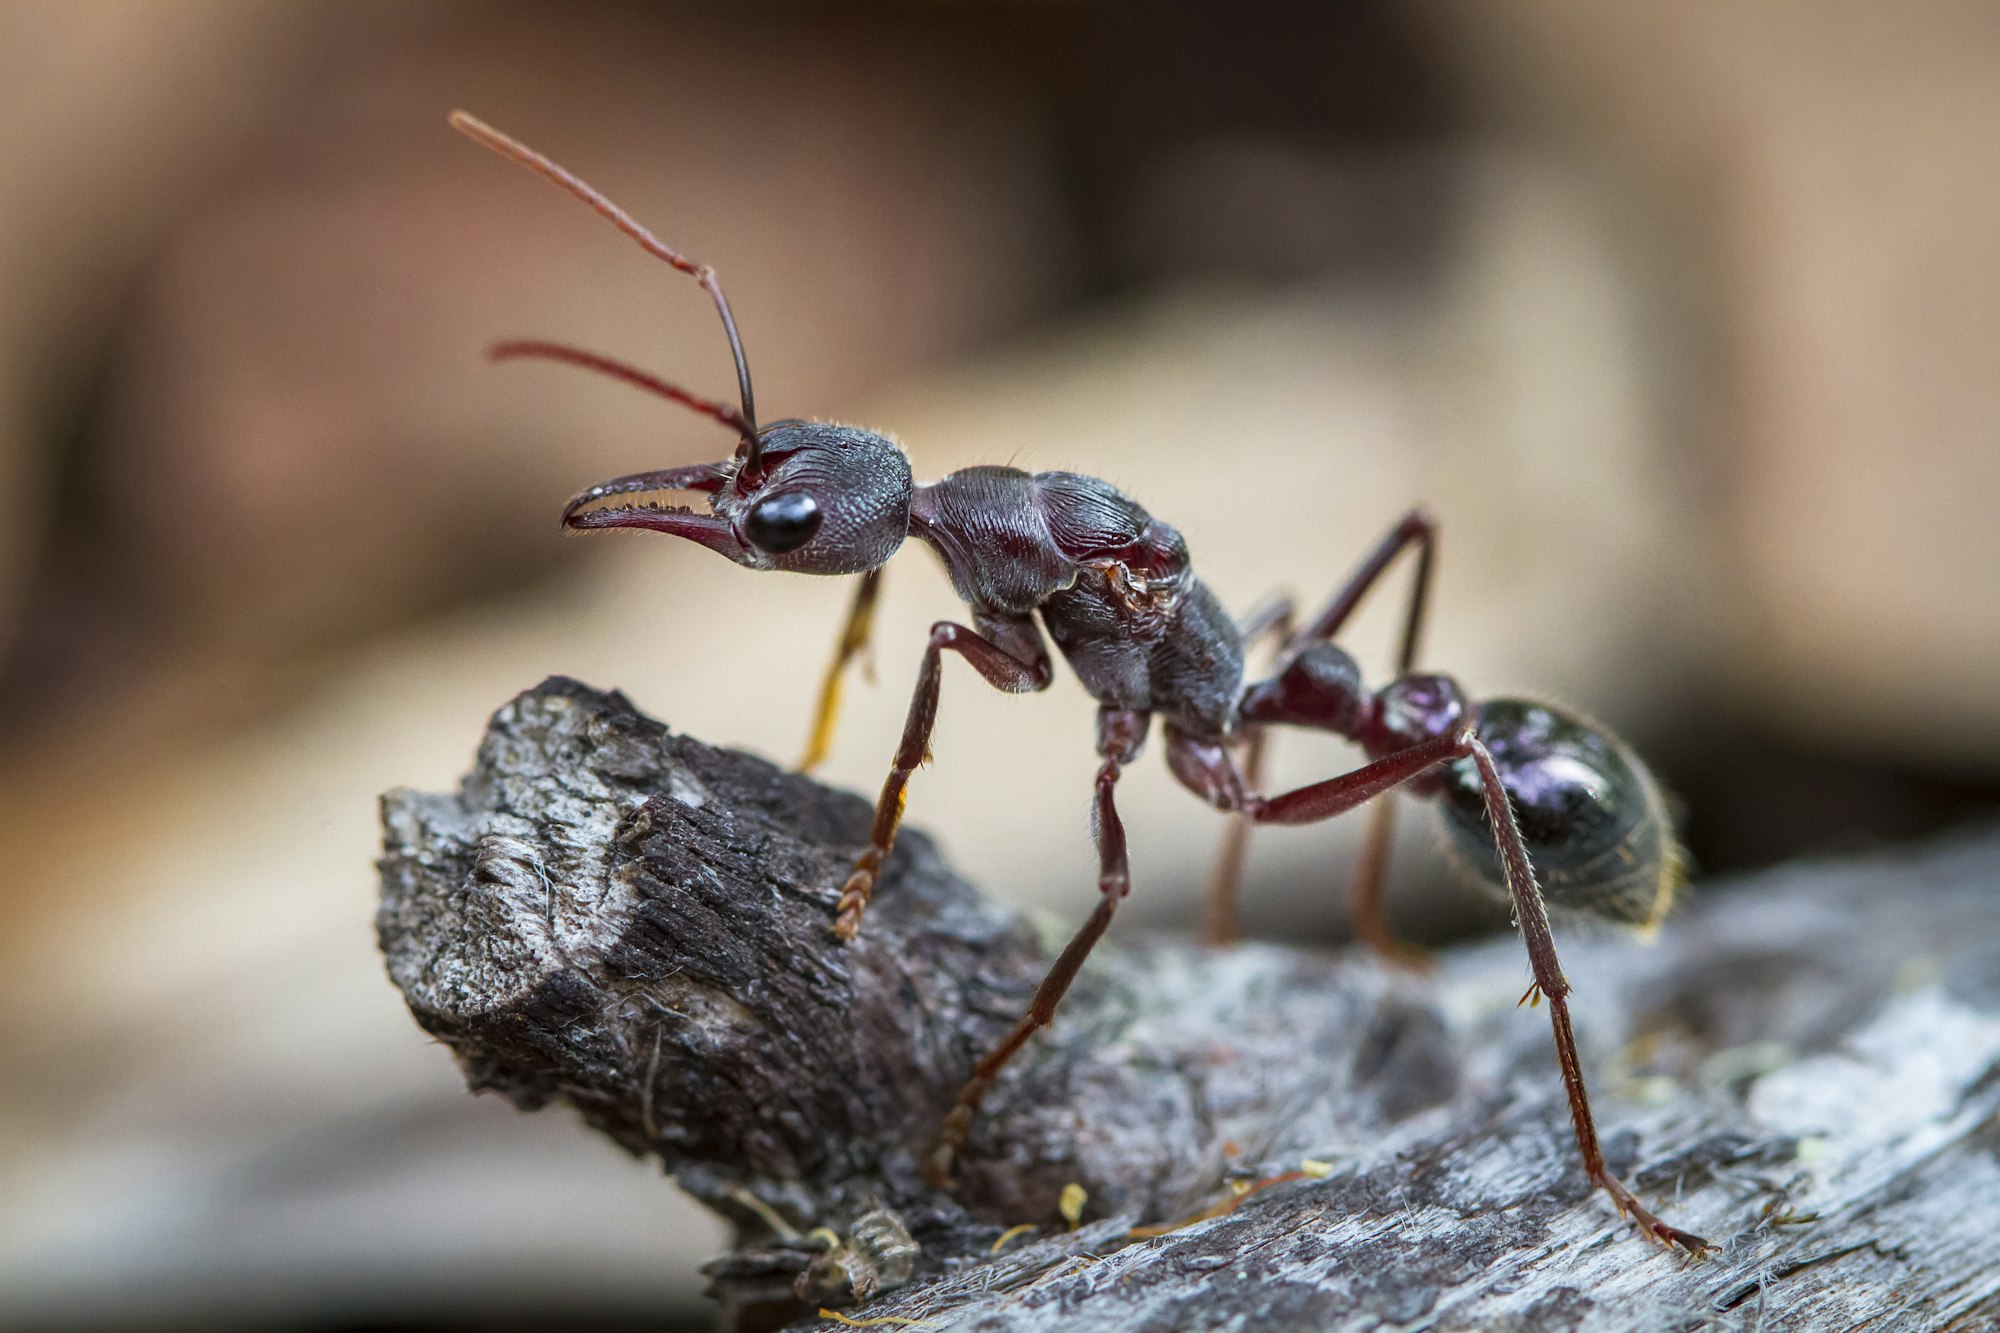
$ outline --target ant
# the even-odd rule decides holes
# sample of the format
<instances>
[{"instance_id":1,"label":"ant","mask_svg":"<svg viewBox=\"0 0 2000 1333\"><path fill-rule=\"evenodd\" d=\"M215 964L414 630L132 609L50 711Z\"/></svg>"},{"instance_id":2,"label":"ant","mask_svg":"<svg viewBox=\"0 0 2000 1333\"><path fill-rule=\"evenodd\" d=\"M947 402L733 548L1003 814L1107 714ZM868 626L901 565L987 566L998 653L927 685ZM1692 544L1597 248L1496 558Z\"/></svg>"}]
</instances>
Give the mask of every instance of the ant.
<instances>
[{"instance_id":1,"label":"ant","mask_svg":"<svg viewBox=\"0 0 2000 1333\"><path fill-rule=\"evenodd\" d=\"M1016 693L1046 689L1053 675L1044 629L1099 706L1093 821L1101 895L1090 917L1057 958L1016 1027L974 1068L924 1162L927 1179L946 1187L981 1100L1006 1062L1046 1024L1130 888L1126 836L1113 796L1158 715L1174 777L1216 809L1237 815L1211 890L1210 937L1233 936L1234 887L1248 825L1318 823L1397 790L1438 802L1455 855L1511 902L1534 976L1522 1003L1546 1001L1576 1137L1588 1175L1650 1239L1695 1254L1713 1247L1653 1216L1606 1167L1591 1114L1545 900L1627 924L1657 926L1680 883L1681 860L1660 789L1641 761L1604 727L1540 702L1500 699L1476 703L1453 677L1414 669L1438 546L1435 520L1419 509L1394 526L1318 615L1296 627L1291 602L1278 598L1239 626L1193 572L1183 537L1105 481L1077 474L980 465L917 484L902 447L883 435L852 426L787 419L759 425L743 343L715 271L676 252L572 172L461 111L452 126L571 192L651 254L698 281L717 307L735 364L739 405L716 402L617 361L549 341L506 341L490 349L493 359L541 358L601 372L712 417L741 437L728 460L617 477L578 494L562 511L567 529L635 528L682 536L752 569L861 577L819 704L804 766L823 756L831 736L843 669L866 644L883 566L912 535L936 552L973 622L933 624L900 743L876 807L869 840L840 891L831 931L842 942L854 938L902 817L909 777L928 756L945 653L957 653L993 688ZM1369 691L1353 658L1331 641L1392 562L1413 548L1417 564L1394 681ZM1265 729L1278 724L1328 731L1359 744L1369 761L1351 772L1280 794L1264 795L1258 782ZM1392 805L1379 802L1352 888L1358 935L1385 954L1408 961L1380 913ZM1245 685L1245 648L1269 638L1280 644L1270 677ZM705 494L708 514L645 498L670 491Z\"/></svg>"}]
</instances>

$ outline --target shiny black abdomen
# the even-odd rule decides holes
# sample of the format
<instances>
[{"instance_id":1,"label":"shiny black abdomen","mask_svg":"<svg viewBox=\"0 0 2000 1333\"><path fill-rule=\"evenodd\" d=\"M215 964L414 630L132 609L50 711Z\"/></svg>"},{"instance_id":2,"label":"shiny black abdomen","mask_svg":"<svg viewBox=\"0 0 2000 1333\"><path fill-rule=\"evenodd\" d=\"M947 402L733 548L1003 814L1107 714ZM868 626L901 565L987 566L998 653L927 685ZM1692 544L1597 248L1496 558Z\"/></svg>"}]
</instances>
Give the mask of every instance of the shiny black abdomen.
<instances>
[{"instance_id":1,"label":"shiny black abdomen","mask_svg":"<svg viewBox=\"0 0 2000 1333\"><path fill-rule=\"evenodd\" d=\"M1476 711L1475 732L1492 753L1549 905L1643 926L1655 925L1671 902L1680 871L1680 858L1659 786L1637 756L1603 728L1541 702L1503 698L1482 703ZM1478 770L1470 758L1451 764L1439 800L1452 852L1487 885L1504 890L1505 881L1488 825Z\"/></svg>"}]
</instances>

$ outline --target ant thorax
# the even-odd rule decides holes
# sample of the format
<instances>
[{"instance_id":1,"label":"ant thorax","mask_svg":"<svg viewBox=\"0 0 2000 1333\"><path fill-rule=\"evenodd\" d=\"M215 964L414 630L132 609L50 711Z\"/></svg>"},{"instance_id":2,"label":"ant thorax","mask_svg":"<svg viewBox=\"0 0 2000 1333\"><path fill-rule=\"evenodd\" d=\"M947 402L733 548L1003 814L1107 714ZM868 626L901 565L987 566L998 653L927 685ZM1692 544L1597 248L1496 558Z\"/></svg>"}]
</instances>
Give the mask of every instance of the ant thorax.
<instances>
[{"instance_id":1,"label":"ant thorax","mask_svg":"<svg viewBox=\"0 0 2000 1333\"><path fill-rule=\"evenodd\" d=\"M1181 534L1103 480L1069 472L1029 473L1006 467L974 467L919 488L912 510L912 532L937 551L958 594L982 617L1026 617L1038 612L1049 633L1090 695L1108 707L1159 714L1196 735L1228 732L1243 671L1237 629L1210 591L1193 574Z\"/></svg>"}]
</instances>

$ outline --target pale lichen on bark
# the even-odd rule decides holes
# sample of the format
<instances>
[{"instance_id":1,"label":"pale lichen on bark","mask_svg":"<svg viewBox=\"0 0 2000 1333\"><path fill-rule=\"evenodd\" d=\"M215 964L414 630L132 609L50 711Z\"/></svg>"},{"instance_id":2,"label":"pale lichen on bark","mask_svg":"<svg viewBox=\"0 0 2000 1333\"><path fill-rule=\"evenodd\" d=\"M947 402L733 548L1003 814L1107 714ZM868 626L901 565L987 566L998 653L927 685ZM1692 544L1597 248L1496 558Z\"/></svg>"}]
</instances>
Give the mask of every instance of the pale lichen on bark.
<instances>
[{"instance_id":1,"label":"pale lichen on bark","mask_svg":"<svg viewBox=\"0 0 2000 1333\"><path fill-rule=\"evenodd\" d=\"M1922 854L1785 870L1701 899L1649 949L1618 938L1561 941L1611 1164L1669 1219L1723 1245L1709 1261L1689 1264L1641 1242L1581 1174L1542 1017L1516 1008L1526 964L1512 939L1452 952L1428 981L1390 973L1358 955L1120 940L1089 969L1057 1019L988 1099L952 1194L922 1184L919 1157L971 1065L1017 1016L1047 960L1036 931L953 875L921 833L905 832L859 939L841 947L827 934L837 886L866 834L869 804L751 758L671 734L616 695L553 679L501 709L459 794L385 796L380 934L390 973L420 1023L451 1046L470 1084L532 1108L560 1101L736 1223L741 1246L714 1269L728 1312L745 1326L811 1310L785 1303L798 1276L840 1236L838 1261L902 1227L916 1243L910 1282L857 1313L984 1329L1101 1328L1986 1328L2000 1309L2000 838L1969 839ZM1299 1170L1314 1174L1253 1194L1228 1216L1134 1240L1133 1227L1185 1217L1231 1197L1231 1183ZM1089 1199L1082 1227L1069 1231L1057 1203L1071 1183ZM988 1252L1014 1223L1038 1228Z\"/></svg>"}]
</instances>

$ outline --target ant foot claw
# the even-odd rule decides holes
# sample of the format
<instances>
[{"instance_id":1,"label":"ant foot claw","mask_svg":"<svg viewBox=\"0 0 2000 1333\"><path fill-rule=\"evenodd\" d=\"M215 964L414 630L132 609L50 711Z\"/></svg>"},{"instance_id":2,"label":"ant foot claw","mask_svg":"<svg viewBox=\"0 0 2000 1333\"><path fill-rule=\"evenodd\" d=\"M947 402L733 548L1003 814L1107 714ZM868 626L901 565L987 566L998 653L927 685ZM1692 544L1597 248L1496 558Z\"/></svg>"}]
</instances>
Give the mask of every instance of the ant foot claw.
<instances>
[{"instance_id":1,"label":"ant foot claw","mask_svg":"<svg viewBox=\"0 0 2000 1333\"><path fill-rule=\"evenodd\" d=\"M921 1178L933 1187L948 1190L955 1187L954 1170L958 1155L970 1130L974 1111L972 1106L960 1100L945 1117L936 1139L924 1158L920 1171Z\"/></svg>"},{"instance_id":2,"label":"ant foot claw","mask_svg":"<svg viewBox=\"0 0 2000 1333\"><path fill-rule=\"evenodd\" d=\"M1645 1229L1650 1238L1671 1249L1675 1247L1695 1259L1720 1250L1717 1245L1698 1235L1684 1231L1654 1219L1649 1219L1650 1223Z\"/></svg>"},{"instance_id":3,"label":"ant foot claw","mask_svg":"<svg viewBox=\"0 0 2000 1333\"><path fill-rule=\"evenodd\" d=\"M1357 932L1360 940L1372 954L1388 966L1418 975L1428 975L1435 967L1434 959L1429 951L1403 940L1386 930L1372 930L1363 928Z\"/></svg>"},{"instance_id":4,"label":"ant foot claw","mask_svg":"<svg viewBox=\"0 0 2000 1333\"><path fill-rule=\"evenodd\" d=\"M832 933L842 941L852 940L858 932L863 913L871 897L876 875L875 867L870 864L870 856L865 854L841 888Z\"/></svg>"},{"instance_id":5,"label":"ant foot claw","mask_svg":"<svg viewBox=\"0 0 2000 1333\"><path fill-rule=\"evenodd\" d=\"M1670 1249L1678 1249L1692 1257L1698 1258L1720 1248L1701 1236L1678 1229L1662 1221L1643 1206L1614 1176L1602 1171L1593 1174L1596 1181L1604 1188L1620 1215L1632 1220L1647 1240Z\"/></svg>"},{"instance_id":6,"label":"ant foot claw","mask_svg":"<svg viewBox=\"0 0 2000 1333\"><path fill-rule=\"evenodd\" d=\"M956 1185L953 1176L956 1154L951 1146L941 1143L932 1147L926 1155L920 1167L920 1178L927 1184L940 1190L950 1190Z\"/></svg>"},{"instance_id":7,"label":"ant foot claw","mask_svg":"<svg viewBox=\"0 0 2000 1333\"><path fill-rule=\"evenodd\" d=\"M1375 950L1379 958L1389 966L1419 976L1429 975L1435 970L1436 962L1431 952L1418 946L1398 940L1393 940Z\"/></svg>"}]
</instances>

